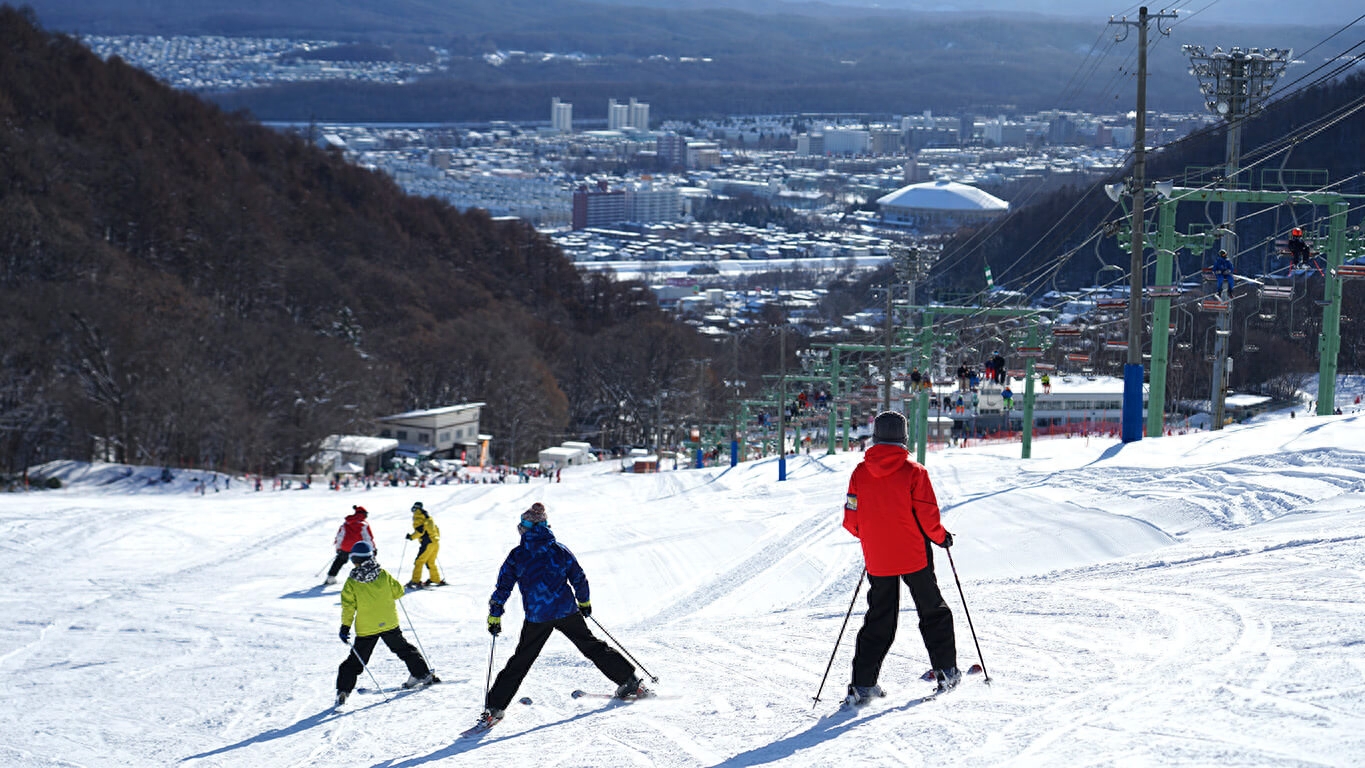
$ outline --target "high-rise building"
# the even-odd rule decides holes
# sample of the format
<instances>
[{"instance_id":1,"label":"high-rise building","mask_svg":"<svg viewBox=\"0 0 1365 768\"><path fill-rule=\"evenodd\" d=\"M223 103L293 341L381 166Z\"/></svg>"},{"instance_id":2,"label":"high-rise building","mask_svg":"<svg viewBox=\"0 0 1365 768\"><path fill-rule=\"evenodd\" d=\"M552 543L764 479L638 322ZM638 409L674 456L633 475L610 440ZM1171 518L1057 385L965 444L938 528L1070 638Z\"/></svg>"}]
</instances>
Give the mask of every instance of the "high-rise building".
<instances>
[{"instance_id":1,"label":"high-rise building","mask_svg":"<svg viewBox=\"0 0 1365 768\"><path fill-rule=\"evenodd\" d=\"M610 190L606 181L599 181L595 189L590 189L586 186L581 186L573 192L572 209L572 229L578 230L590 227L600 227L627 220L626 194L624 190Z\"/></svg>"},{"instance_id":2,"label":"high-rise building","mask_svg":"<svg viewBox=\"0 0 1365 768\"><path fill-rule=\"evenodd\" d=\"M649 129L649 104L631 98L627 104L620 104L614 99L608 99L608 130L615 130L632 129L646 133Z\"/></svg>"},{"instance_id":3,"label":"high-rise building","mask_svg":"<svg viewBox=\"0 0 1365 768\"><path fill-rule=\"evenodd\" d=\"M558 97L552 98L551 113L551 126L553 130L564 133L572 133L572 104L561 101Z\"/></svg>"},{"instance_id":4,"label":"high-rise building","mask_svg":"<svg viewBox=\"0 0 1365 768\"><path fill-rule=\"evenodd\" d=\"M651 183L636 184L626 189L611 190L606 181L599 181L595 187L581 186L573 193L572 227L576 230L593 227L605 227L627 221L645 223L677 220L683 212L679 190L672 187L656 187Z\"/></svg>"},{"instance_id":5,"label":"high-rise building","mask_svg":"<svg viewBox=\"0 0 1365 768\"><path fill-rule=\"evenodd\" d=\"M668 132L656 137L656 155L665 166L670 167L678 165L686 165L687 159L687 138L673 132Z\"/></svg>"},{"instance_id":6,"label":"high-rise building","mask_svg":"<svg viewBox=\"0 0 1365 768\"><path fill-rule=\"evenodd\" d=\"M630 106L627 104L620 104L614 99L609 99L608 104L608 119L607 126L608 130L620 130L629 126L630 112Z\"/></svg>"},{"instance_id":7,"label":"high-rise building","mask_svg":"<svg viewBox=\"0 0 1365 768\"><path fill-rule=\"evenodd\" d=\"M641 223L650 223L677 220L681 214L681 200L679 191L672 187L655 187L651 182L630 187L626 193L628 220Z\"/></svg>"},{"instance_id":8,"label":"high-rise building","mask_svg":"<svg viewBox=\"0 0 1365 768\"><path fill-rule=\"evenodd\" d=\"M649 129L649 116L650 106L648 103L638 102L635 98L631 98L629 102L629 126L640 132L647 132Z\"/></svg>"}]
</instances>

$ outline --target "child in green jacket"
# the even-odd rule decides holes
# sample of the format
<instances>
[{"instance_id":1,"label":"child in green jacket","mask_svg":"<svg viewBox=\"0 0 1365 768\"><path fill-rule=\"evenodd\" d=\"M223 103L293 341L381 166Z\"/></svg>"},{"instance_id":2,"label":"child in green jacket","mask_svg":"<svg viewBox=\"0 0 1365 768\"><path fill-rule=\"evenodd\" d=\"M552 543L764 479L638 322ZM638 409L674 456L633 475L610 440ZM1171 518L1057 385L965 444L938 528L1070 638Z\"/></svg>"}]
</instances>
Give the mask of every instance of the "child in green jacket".
<instances>
[{"instance_id":1,"label":"child in green jacket","mask_svg":"<svg viewBox=\"0 0 1365 768\"><path fill-rule=\"evenodd\" d=\"M398 621L396 601L404 595L403 586L391 575L382 569L373 556L373 547L365 542L358 542L350 551L353 569L341 592L342 620L339 634L342 641L350 644L351 627L354 622L357 636L349 654L338 669L336 705L345 702L379 640L383 640L386 646L407 666L410 676L402 687L413 688L439 682L418 650L403 637Z\"/></svg>"}]
</instances>

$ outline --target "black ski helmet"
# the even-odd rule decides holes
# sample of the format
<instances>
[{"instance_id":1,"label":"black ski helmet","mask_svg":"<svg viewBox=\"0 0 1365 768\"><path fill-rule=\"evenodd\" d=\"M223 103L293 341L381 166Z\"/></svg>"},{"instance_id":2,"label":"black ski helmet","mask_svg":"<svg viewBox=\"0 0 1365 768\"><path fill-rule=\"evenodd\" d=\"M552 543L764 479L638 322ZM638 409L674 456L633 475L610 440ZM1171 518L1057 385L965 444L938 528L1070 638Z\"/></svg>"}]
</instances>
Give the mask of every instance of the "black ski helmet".
<instances>
[{"instance_id":1,"label":"black ski helmet","mask_svg":"<svg viewBox=\"0 0 1365 768\"><path fill-rule=\"evenodd\" d=\"M350 553L350 559L356 563L372 558L374 554L372 545L363 541L361 541L352 546Z\"/></svg>"}]
</instances>

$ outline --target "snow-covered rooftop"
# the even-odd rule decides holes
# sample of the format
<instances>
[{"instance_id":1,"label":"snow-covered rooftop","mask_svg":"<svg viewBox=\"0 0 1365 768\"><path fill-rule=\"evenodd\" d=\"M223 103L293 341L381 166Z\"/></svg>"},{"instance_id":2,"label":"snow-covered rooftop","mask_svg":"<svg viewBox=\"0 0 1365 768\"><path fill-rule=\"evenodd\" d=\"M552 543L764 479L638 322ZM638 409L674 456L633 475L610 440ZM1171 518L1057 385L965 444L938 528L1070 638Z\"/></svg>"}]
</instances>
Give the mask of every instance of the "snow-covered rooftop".
<instances>
[{"instance_id":1,"label":"snow-covered rooftop","mask_svg":"<svg viewBox=\"0 0 1365 768\"><path fill-rule=\"evenodd\" d=\"M975 187L949 180L939 180L908 185L877 199L878 205L886 207L951 211L1008 211L1009 203Z\"/></svg>"}]
</instances>

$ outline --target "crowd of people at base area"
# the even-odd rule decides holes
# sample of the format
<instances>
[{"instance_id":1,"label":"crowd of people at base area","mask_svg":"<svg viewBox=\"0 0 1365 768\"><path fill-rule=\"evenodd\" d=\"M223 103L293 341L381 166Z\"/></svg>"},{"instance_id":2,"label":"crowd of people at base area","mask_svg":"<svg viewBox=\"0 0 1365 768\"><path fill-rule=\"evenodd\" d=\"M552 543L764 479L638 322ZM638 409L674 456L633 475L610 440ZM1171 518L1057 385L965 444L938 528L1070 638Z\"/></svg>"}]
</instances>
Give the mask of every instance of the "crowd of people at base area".
<instances>
[{"instance_id":1,"label":"crowd of people at base area","mask_svg":"<svg viewBox=\"0 0 1365 768\"><path fill-rule=\"evenodd\" d=\"M867 610L857 637L845 703L854 706L886 693L878 684L884 662L897 632L902 583L906 584L918 617L918 626L939 692L951 689L959 683L953 614L938 588L931 544L948 550L954 539L941 523L935 492L925 467L909 457L905 416L888 410L875 418L872 446L850 476L843 507L843 527L859 541L865 563L864 577L868 581ZM515 587L519 592L524 616L515 650L488 689L475 728L488 728L499 721L551 636L558 631L616 687L614 697L628 699L650 695L631 660L596 636L587 623L593 612L588 576L572 551L556 539L543 504L535 501L515 523L520 541L508 554L497 572L485 622L494 646L502 631L506 605ZM337 558L325 584L333 584L341 563L349 559L353 568L342 589L340 637L350 651L337 669L335 702L338 707L347 701L380 641L404 663L410 676L401 686L414 689L440 681L427 658L405 638L399 625L397 603L407 590L442 583L436 563L440 533L421 501L412 504L413 532L407 538L422 541L407 587L379 566L366 509L354 505L334 540ZM419 583L423 566L432 578Z\"/></svg>"}]
</instances>

